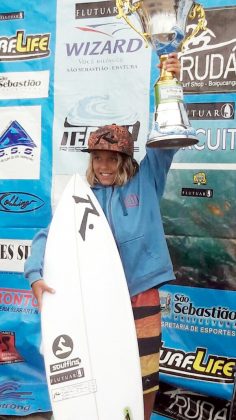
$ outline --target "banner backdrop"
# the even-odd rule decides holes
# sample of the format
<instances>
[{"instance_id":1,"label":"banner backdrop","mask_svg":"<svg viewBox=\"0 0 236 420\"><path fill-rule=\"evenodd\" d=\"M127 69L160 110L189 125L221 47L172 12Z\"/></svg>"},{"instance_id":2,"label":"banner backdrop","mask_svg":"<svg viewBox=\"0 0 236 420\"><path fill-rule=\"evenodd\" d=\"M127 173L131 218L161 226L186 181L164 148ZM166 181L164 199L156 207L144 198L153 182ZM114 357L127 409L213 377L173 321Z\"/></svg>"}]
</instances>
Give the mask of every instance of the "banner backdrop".
<instances>
[{"instance_id":1,"label":"banner backdrop","mask_svg":"<svg viewBox=\"0 0 236 420\"><path fill-rule=\"evenodd\" d=\"M0 209L0 324L0 414L25 415L34 412L51 410L49 399L42 356L40 352L40 321L37 305L28 284L23 275L24 263L30 252L31 241L38 228L48 224L51 218L52 145L52 131L53 107L56 4L55 0L32 2L22 0L17 2L1 1L0 8L0 102L1 106L0 119Z\"/></svg>"},{"instance_id":2,"label":"banner backdrop","mask_svg":"<svg viewBox=\"0 0 236 420\"><path fill-rule=\"evenodd\" d=\"M58 0L31 2L20 0L14 6L3 0L0 6L0 210L0 361L1 367L0 396L0 414L23 415L38 411L49 411L50 407L40 347L40 319L35 301L23 274L24 261L29 254L32 237L40 228L48 225L52 212L69 177L77 171L84 176L88 157L82 150L86 148L89 133L101 125L115 123L127 125L135 141L135 158L139 161L144 155L146 141L154 110L153 85L158 75L158 59L150 47L146 48L141 37L122 20L117 18L115 1L78 2L70 0ZM177 281L161 288L163 338L160 367L162 383L161 395L171 395L162 399L162 404L157 404L156 411L169 418L194 418L204 420L216 418L227 419L227 400L231 400L235 357L236 311L235 307L236 275L236 208L235 187L236 183L235 104L236 87L235 26L236 3L232 1L203 0L206 15L206 28L188 42L179 54L182 65L181 75L189 118L198 135L199 144L178 151L168 176L166 192L162 202L163 221ZM186 30L189 35L194 29L194 23L188 22ZM218 408L211 409L216 397L221 398ZM135 16L131 16L132 23L139 27Z\"/></svg>"}]
</instances>

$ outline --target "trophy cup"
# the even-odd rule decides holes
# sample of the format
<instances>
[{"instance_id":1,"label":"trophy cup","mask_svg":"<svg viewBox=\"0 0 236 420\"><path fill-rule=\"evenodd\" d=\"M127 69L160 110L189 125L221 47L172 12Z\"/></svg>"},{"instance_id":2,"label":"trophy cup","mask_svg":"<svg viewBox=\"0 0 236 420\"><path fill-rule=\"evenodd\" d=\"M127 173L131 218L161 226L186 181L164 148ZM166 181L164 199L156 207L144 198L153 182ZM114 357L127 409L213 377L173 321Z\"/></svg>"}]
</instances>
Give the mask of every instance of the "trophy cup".
<instances>
[{"instance_id":1,"label":"trophy cup","mask_svg":"<svg viewBox=\"0 0 236 420\"><path fill-rule=\"evenodd\" d=\"M193 37L201 30L206 29L205 24L205 14L201 5L197 4L190 0L116 0L117 9L119 13L117 17L122 18L138 33L143 37L146 45L151 44L158 56L162 65L160 77L156 82L154 86L155 100L155 109L154 118L151 131L147 142L147 146L152 147L166 148L185 147L190 146L198 142L195 129L190 125L183 99L183 91L182 84L176 79L172 73L167 71L163 68L163 64L167 58L169 53L176 51L182 43L182 49L185 42ZM195 28L189 37L184 40L186 23L188 17L193 19L197 16L198 20ZM133 25L128 16L133 13L137 13L143 32L142 32Z\"/></svg>"}]
</instances>

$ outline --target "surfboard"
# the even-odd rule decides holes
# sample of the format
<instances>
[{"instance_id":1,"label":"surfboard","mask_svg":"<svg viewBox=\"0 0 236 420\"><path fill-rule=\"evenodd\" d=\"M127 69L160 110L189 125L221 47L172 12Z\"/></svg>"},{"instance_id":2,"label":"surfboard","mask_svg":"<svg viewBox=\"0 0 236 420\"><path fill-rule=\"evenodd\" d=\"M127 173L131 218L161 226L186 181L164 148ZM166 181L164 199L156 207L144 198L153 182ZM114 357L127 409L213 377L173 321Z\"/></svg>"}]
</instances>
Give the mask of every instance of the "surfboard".
<instances>
[{"instance_id":1,"label":"surfboard","mask_svg":"<svg viewBox=\"0 0 236 420\"><path fill-rule=\"evenodd\" d=\"M41 320L44 358L49 392L55 420L143 420L143 402L140 366L135 328L129 294L125 277L116 244L105 216L93 192L77 173L72 177L64 191L55 211L49 231L45 254L44 278L47 283L56 290L55 294L44 293Z\"/></svg>"}]
</instances>

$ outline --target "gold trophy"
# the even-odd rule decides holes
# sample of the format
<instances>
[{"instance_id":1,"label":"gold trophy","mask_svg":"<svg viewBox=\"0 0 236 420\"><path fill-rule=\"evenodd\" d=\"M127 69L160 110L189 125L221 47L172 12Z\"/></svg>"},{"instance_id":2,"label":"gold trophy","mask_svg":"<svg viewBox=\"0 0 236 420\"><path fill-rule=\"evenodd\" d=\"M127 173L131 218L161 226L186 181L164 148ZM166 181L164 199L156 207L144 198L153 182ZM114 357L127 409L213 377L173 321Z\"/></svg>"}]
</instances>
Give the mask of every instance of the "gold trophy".
<instances>
[{"instance_id":1,"label":"gold trophy","mask_svg":"<svg viewBox=\"0 0 236 420\"><path fill-rule=\"evenodd\" d=\"M116 4L119 12L117 18L124 18L127 23L138 33L142 36L147 46L150 43L159 57L161 65L167 58L169 53L176 51L179 46L183 46L185 42L193 37L201 30L206 29L205 22L205 13L201 5L197 4L193 1L189 0L116 0ZM190 125L183 99L183 90L181 82L178 81L171 72L166 71L162 66L160 77L156 82L154 86L155 100L155 109L154 118L151 131L147 142L147 146L152 147L166 148L185 147L193 145L198 142L195 129ZM188 17L191 19L198 19L196 26L194 30L189 37L184 40L185 34L185 30ZM139 18L143 32L139 31L131 22L128 16L135 12Z\"/></svg>"}]
</instances>

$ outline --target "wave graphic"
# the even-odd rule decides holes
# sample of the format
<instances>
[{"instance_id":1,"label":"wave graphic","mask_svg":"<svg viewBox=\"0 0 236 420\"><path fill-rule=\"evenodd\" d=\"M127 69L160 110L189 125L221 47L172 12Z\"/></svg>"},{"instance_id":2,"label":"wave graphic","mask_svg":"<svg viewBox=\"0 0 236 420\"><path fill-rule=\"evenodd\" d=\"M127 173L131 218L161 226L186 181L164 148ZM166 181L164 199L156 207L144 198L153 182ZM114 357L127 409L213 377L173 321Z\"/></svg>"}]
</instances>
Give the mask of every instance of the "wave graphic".
<instances>
[{"instance_id":1,"label":"wave graphic","mask_svg":"<svg viewBox=\"0 0 236 420\"><path fill-rule=\"evenodd\" d=\"M98 126L115 123L119 125L131 125L135 123L138 119L138 114L129 106L125 102L123 97L119 100L117 96L111 99L109 95L103 96L94 96L82 98L73 106L69 112L66 120L68 124L75 126L79 126L83 125L90 126Z\"/></svg>"}]
</instances>

